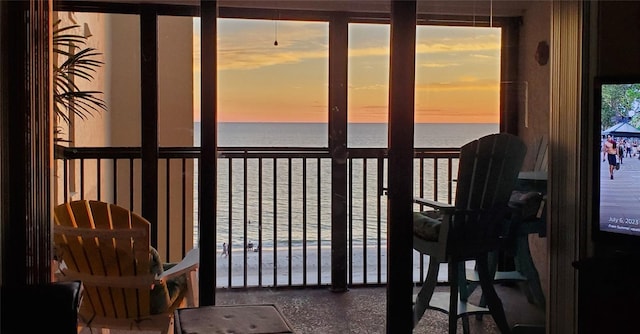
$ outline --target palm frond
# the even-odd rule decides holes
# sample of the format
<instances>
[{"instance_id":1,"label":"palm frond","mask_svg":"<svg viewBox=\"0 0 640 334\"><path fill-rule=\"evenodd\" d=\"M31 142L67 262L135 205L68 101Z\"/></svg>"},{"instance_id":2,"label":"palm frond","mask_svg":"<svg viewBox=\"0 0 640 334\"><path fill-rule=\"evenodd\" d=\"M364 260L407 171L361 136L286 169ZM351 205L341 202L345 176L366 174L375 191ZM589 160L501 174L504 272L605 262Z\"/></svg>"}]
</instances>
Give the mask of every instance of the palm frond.
<instances>
[{"instance_id":1,"label":"palm frond","mask_svg":"<svg viewBox=\"0 0 640 334\"><path fill-rule=\"evenodd\" d=\"M91 47L86 47L87 41L85 36L74 33L74 30L80 28L79 24L60 27L61 20L54 22L53 41L53 52L64 61L54 65L54 110L59 119L69 124L70 120L69 115L74 115L84 120L100 112L109 110L102 96L103 92L91 90L81 90L75 82L84 81L92 81L97 70L105 63L99 59L103 54Z\"/></svg>"}]
</instances>

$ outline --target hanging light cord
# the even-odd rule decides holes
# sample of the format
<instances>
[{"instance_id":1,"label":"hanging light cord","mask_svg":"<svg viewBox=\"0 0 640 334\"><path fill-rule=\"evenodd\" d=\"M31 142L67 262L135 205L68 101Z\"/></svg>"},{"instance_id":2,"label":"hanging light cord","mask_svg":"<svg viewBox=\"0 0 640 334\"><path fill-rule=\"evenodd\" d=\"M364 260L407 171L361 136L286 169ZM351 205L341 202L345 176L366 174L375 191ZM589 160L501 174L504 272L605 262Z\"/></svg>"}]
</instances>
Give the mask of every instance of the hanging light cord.
<instances>
[{"instance_id":1,"label":"hanging light cord","mask_svg":"<svg viewBox=\"0 0 640 334\"><path fill-rule=\"evenodd\" d=\"M490 27L493 27L493 0L490 0Z\"/></svg>"},{"instance_id":2,"label":"hanging light cord","mask_svg":"<svg viewBox=\"0 0 640 334\"><path fill-rule=\"evenodd\" d=\"M277 26L278 22L276 19L275 24L275 33L274 46L278 46L277 35Z\"/></svg>"}]
</instances>

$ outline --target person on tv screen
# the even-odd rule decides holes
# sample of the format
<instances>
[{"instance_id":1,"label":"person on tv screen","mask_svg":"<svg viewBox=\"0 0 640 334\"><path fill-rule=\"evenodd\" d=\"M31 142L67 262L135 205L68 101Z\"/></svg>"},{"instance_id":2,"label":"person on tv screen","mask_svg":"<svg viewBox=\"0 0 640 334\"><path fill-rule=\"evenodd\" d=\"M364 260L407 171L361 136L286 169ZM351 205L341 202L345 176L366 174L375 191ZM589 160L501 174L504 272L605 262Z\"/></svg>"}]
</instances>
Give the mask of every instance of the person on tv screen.
<instances>
[{"instance_id":1,"label":"person on tv screen","mask_svg":"<svg viewBox=\"0 0 640 334\"><path fill-rule=\"evenodd\" d=\"M618 153L617 148L617 144L610 133L604 142L603 147L603 163L607 158L609 166L610 179L614 179L614 173L615 167L617 163L616 157Z\"/></svg>"},{"instance_id":2,"label":"person on tv screen","mask_svg":"<svg viewBox=\"0 0 640 334\"><path fill-rule=\"evenodd\" d=\"M623 163L624 153L624 142L620 140L617 141L618 154L619 160L617 161L621 164Z\"/></svg>"}]
</instances>

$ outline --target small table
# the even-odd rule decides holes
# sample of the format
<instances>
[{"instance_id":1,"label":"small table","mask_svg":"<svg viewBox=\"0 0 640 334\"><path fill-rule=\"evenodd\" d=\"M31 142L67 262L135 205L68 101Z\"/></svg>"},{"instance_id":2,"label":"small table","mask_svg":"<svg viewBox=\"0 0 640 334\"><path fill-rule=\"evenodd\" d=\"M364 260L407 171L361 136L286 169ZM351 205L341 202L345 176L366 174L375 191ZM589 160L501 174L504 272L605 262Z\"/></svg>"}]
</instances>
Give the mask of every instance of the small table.
<instances>
[{"instance_id":1,"label":"small table","mask_svg":"<svg viewBox=\"0 0 640 334\"><path fill-rule=\"evenodd\" d=\"M543 197L535 217L521 217L516 210L513 212L512 223L515 223L516 253L515 255L516 267L527 279L528 287L526 295L529 301L544 307L545 303L545 298L541 286L539 276L530 252L528 234L537 233L541 238L546 236L546 212L545 208L546 204L547 180L547 171L527 171L519 173L516 189L522 191L534 191L540 193Z\"/></svg>"},{"instance_id":2,"label":"small table","mask_svg":"<svg viewBox=\"0 0 640 334\"><path fill-rule=\"evenodd\" d=\"M547 191L547 179L548 175L547 171L523 171L518 174L518 180L516 186L516 190L529 191L537 191L545 195Z\"/></svg>"},{"instance_id":3,"label":"small table","mask_svg":"<svg viewBox=\"0 0 640 334\"><path fill-rule=\"evenodd\" d=\"M518 175L518 179L525 180L547 181L547 171L520 171Z\"/></svg>"},{"instance_id":4,"label":"small table","mask_svg":"<svg viewBox=\"0 0 640 334\"><path fill-rule=\"evenodd\" d=\"M256 304L254 305L227 305L205 306L194 308L186 308L178 309L174 312L175 322L175 334L187 334L231 333L262 334L280 334L295 333L287 320L276 306L272 304Z\"/></svg>"}]
</instances>

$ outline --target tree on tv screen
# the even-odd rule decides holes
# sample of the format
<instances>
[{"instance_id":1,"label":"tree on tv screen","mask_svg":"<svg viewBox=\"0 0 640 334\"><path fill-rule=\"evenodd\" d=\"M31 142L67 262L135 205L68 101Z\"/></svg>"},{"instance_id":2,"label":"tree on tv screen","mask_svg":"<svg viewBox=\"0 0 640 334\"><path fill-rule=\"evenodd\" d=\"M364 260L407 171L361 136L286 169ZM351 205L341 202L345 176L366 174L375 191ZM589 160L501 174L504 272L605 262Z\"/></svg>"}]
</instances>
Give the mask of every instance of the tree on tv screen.
<instances>
[{"instance_id":1,"label":"tree on tv screen","mask_svg":"<svg viewBox=\"0 0 640 334\"><path fill-rule=\"evenodd\" d=\"M602 86L601 120L603 128L607 128L622 121L627 121L636 128L640 125L640 83L632 84L606 84Z\"/></svg>"}]
</instances>

